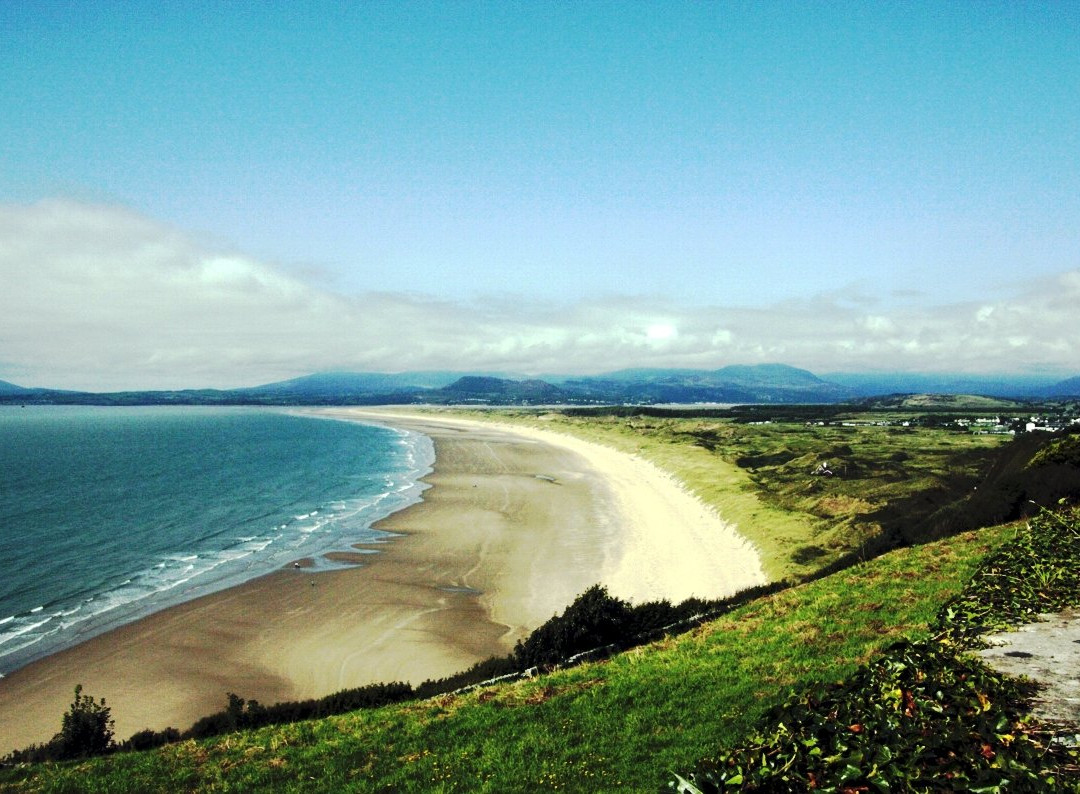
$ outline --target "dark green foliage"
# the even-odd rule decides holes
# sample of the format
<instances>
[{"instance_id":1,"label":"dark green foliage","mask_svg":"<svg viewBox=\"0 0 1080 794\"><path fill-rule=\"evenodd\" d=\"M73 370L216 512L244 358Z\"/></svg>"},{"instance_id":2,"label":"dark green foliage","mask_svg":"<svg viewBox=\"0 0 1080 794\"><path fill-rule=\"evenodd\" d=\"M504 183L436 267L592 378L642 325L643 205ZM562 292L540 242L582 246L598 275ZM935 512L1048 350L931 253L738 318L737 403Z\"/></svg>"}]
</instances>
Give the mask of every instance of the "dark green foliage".
<instances>
[{"instance_id":1,"label":"dark green foliage","mask_svg":"<svg viewBox=\"0 0 1080 794\"><path fill-rule=\"evenodd\" d=\"M1032 690L934 642L902 643L890 647L880 659L861 668L849 681L793 697L768 715L765 728L751 736L745 745L701 764L687 779L701 792L743 791L798 792L816 789L827 791L918 791L995 790L1006 785L1012 790L1039 790L1053 782L1049 775L1042 775L1047 747L1027 730L1020 705ZM670 785L676 790L695 791L676 782Z\"/></svg>"},{"instance_id":2,"label":"dark green foliage","mask_svg":"<svg viewBox=\"0 0 1080 794\"><path fill-rule=\"evenodd\" d=\"M577 598L561 615L553 617L516 646L514 655L520 668L555 664L578 653L615 643L625 638L631 612L629 604L608 594L605 587L594 585Z\"/></svg>"},{"instance_id":3,"label":"dark green foliage","mask_svg":"<svg viewBox=\"0 0 1080 794\"><path fill-rule=\"evenodd\" d=\"M1032 687L996 673L964 653L987 630L1033 619L1036 614L1080 604L1080 510L1058 513L1043 511L1010 542L984 561L962 594L941 607L931 639L917 643L899 643L844 682L797 695L772 711L746 743L700 763L693 773L675 778L668 787L683 792L755 791L790 792L818 789L825 791L1048 791L1065 781L1077 787L1077 752L1046 741L1050 734L1026 718Z\"/></svg>"},{"instance_id":4,"label":"dark green foliage","mask_svg":"<svg viewBox=\"0 0 1080 794\"><path fill-rule=\"evenodd\" d=\"M59 757L65 759L86 757L102 754L112 748L114 721L111 717L111 711L103 698L97 703L92 696L82 696L82 685L76 685L74 692L74 699L67 713L63 715L61 731L52 741L58 745Z\"/></svg>"},{"instance_id":5,"label":"dark green foliage","mask_svg":"<svg viewBox=\"0 0 1080 794\"><path fill-rule=\"evenodd\" d=\"M828 552L818 544L811 544L798 548L792 555L792 560L797 563L803 565L807 564L823 556Z\"/></svg>"},{"instance_id":6,"label":"dark green foliage","mask_svg":"<svg viewBox=\"0 0 1080 794\"><path fill-rule=\"evenodd\" d=\"M166 744L177 742L181 739L180 730L170 727L160 731L155 731L147 729L137 732L116 747L120 751L140 751L162 746Z\"/></svg>"},{"instance_id":7,"label":"dark green foliage","mask_svg":"<svg viewBox=\"0 0 1080 794\"><path fill-rule=\"evenodd\" d=\"M921 538L938 538L975 528L1003 523L1033 514L1041 506L1051 506L1063 499L1072 500L1080 498L1080 462L1077 458L1079 447L1074 434L1029 433L1018 436L995 456L986 477L964 496L939 510L914 527L914 533Z\"/></svg>"},{"instance_id":8,"label":"dark green foliage","mask_svg":"<svg viewBox=\"0 0 1080 794\"><path fill-rule=\"evenodd\" d=\"M1036 468L1049 466L1062 465L1080 468L1080 433L1072 432L1054 439L1034 456L1028 464L1029 468Z\"/></svg>"},{"instance_id":9,"label":"dark green foliage","mask_svg":"<svg viewBox=\"0 0 1080 794\"><path fill-rule=\"evenodd\" d=\"M32 744L24 748L16 749L0 760L0 768L7 764L29 764L57 760L51 743L44 744Z\"/></svg>"},{"instance_id":10,"label":"dark green foliage","mask_svg":"<svg viewBox=\"0 0 1080 794\"><path fill-rule=\"evenodd\" d=\"M742 468L755 469L765 466L781 466L798 457L795 453L787 450L782 450L769 454L740 456L735 459L735 464Z\"/></svg>"},{"instance_id":11,"label":"dark green foliage","mask_svg":"<svg viewBox=\"0 0 1080 794\"><path fill-rule=\"evenodd\" d=\"M982 562L969 584L960 595L944 604L938 614L937 629L949 641L965 645L972 643L980 634L1006 626L1034 620L1038 614L1059 611L1080 601L1080 510L1058 513L1044 510L1019 531L1014 539Z\"/></svg>"},{"instance_id":12,"label":"dark green foliage","mask_svg":"<svg viewBox=\"0 0 1080 794\"><path fill-rule=\"evenodd\" d=\"M577 598L563 613L552 618L516 646L512 660L516 669L563 664L573 656L591 651L612 652L637 646L666 634L678 634L757 598L785 588L781 582L747 589L723 600L704 600L692 597L675 606L665 600L633 605L611 596L603 586L595 585Z\"/></svg>"},{"instance_id":13,"label":"dark green foliage","mask_svg":"<svg viewBox=\"0 0 1080 794\"><path fill-rule=\"evenodd\" d=\"M465 671L442 679L425 681L416 687L414 695L419 699L426 698L494 679L516 673L519 669L512 655L502 657L492 657L477 663Z\"/></svg>"},{"instance_id":14,"label":"dark green foliage","mask_svg":"<svg viewBox=\"0 0 1080 794\"><path fill-rule=\"evenodd\" d=\"M285 724L343 713L362 708L370 708L399 702L415 697L411 685L400 683L386 684L376 684L340 691L322 698L278 703L271 706L265 706L254 700L245 700L233 693L228 693L228 703L225 710L202 718L183 734L183 738L204 738L243 729L249 729L275 724Z\"/></svg>"},{"instance_id":15,"label":"dark green foliage","mask_svg":"<svg viewBox=\"0 0 1080 794\"><path fill-rule=\"evenodd\" d=\"M683 622L716 610L720 607L718 602L692 598L674 606L665 600L644 603L631 607L625 632L628 640L652 636L657 632L668 630L678 634L678 629L672 628Z\"/></svg>"}]
</instances>

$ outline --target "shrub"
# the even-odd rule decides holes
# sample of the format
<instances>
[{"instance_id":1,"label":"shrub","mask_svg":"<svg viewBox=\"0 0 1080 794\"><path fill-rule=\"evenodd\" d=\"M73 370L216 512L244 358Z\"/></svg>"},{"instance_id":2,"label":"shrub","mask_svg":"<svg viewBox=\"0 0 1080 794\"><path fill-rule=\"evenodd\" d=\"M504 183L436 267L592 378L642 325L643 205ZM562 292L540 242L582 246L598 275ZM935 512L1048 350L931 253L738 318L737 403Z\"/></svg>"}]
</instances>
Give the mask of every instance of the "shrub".
<instances>
[{"instance_id":1,"label":"shrub","mask_svg":"<svg viewBox=\"0 0 1080 794\"><path fill-rule=\"evenodd\" d=\"M93 697L82 695L82 684L75 686L74 700L69 709L63 716L61 730L52 741L58 759L72 759L104 754L113 748L113 731L114 721L111 717L111 712L103 697L98 703Z\"/></svg>"},{"instance_id":2,"label":"shrub","mask_svg":"<svg viewBox=\"0 0 1080 794\"><path fill-rule=\"evenodd\" d=\"M761 729L751 735L747 743L703 762L685 778L678 776L668 787L685 794L734 791L800 792L818 788L829 791L949 791L1052 790L1055 781L1046 768L1051 747L1025 723L1025 702L1033 689L931 640L920 643L899 642L842 684L827 685L794 696L767 716Z\"/></svg>"},{"instance_id":3,"label":"shrub","mask_svg":"<svg viewBox=\"0 0 1080 794\"><path fill-rule=\"evenodd\" d=\"M371 708L399 702L413 697L414 691L410 685L402 683L373 684L362 687L339 691L321 698L298 701L287 701L265 707L256 700L246 700L233 693L228 693L228 703L224 710L199 719L181 737L199 739L235 731L279 724L285 724L342 713L362 708Z\"/></svg>"},{"instance_id":4,"label":"shrub","mask_svg":"<svg viewBox=\"0 0 1080 794\"><path fill-rule=\"evenodd\" d=\"M145 729L134 734L125 741L118 745L117 749L121 751L142 751L162 746L166 744L178 742L181 737L180 732L175 728L169 727L161 731L154 731L150 729Z\"/></svg>"},{"instance_id":5,"label":"shrub","mask_svg":"<svg viewBox=\"0 0 1080 794\"><path fill-rule=\"evenodd\" d=\"M605 587L595 584L577 598L563 613L552 618L516 646L514 656L521 668L558 663L578 653L624 640L631 615L631 608L627 603L609 595Z\"/></svg>"},{"instance_id":6,"label":"shrub","mask_svg":"<svg viewBox=\"0 0 1080 794\"><path fill-rule=\"evenodd\" d=\"M317 699L283 702L268 706L230 693L224 710L202 717L182 733L171 727L157 732L146 728L122 743L112 745L112 723L103 699L99 705L76 689L76 702L64 720L70 720L72 731L91 715L104 715L109 740L96 753L115 750L132 751L148 749L183 739L198 739L269 725L292 723L441 694L524 671L532 666L564 664L569 658L586 651L630 648L669 633L679 633L754 599L784 588L785 584L777 582L748 589L718 602L691 598L677 605L660 600L633 606L609 595L605 588L596 584L577 598L563 614L554 617L521 642L510 656L487 658L464 671L442 679L425 681L415 688L405 683L374 684L339 691ZM5 758L5 762L36 762L71 757L59 755L59 733L52 742L15 751Z\"/></svg>"}]
</instances>

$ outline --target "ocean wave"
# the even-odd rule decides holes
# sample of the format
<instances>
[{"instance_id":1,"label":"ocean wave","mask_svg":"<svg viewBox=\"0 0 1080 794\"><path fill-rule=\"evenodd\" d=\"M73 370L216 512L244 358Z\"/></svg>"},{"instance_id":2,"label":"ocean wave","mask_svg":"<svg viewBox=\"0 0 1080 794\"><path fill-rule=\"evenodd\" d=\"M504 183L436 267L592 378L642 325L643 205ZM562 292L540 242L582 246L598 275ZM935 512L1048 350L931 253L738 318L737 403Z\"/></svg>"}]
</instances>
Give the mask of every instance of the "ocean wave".
<instances>
[{"instance_id":1,"label":"ocean wave","mask_svg":"<svg viewBox=\"0 0 1080 794\"><path fill-rule=\"evenodd\" d=\"M22 635L37 628L47 624L51 618L47 617L43 620L30 623L24 623L11 630L0 633L0 645L14 638Z\"/></svg>"}]
</instances>

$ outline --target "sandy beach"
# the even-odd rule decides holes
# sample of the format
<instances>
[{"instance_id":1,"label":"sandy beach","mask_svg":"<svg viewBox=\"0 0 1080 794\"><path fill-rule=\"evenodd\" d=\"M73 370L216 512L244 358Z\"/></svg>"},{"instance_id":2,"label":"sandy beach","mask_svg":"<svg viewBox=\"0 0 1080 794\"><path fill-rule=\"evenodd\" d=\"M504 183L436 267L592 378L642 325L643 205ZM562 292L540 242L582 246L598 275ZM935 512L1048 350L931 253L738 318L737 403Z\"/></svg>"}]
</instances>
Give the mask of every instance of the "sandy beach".
<instances>
[{"instance_id":1,"label":"sandy beach","mask_svg":"<svg viewBox=\"0 0 1080 794\"><path fill-rule=\"evenodd\" d=\"M188 727L199 717L224 707L228 691L266 703L316 696L377 681L420 681L449 675L491 655L507 653L514 643L598 581L627 600L722 596L765 581L755 552L736 532L651 464L605 447L560 434L511 425L446 418L434 413L341 409L323 412L339 418L381 422L422 432L434 438L437 459L423 501L376 524L400 536L372 547L380 553L361 555L362 565L316 574L291 568L163 611L22 668L0 680L0 754L53 736L77 684L111 706L120 740L143 728Z\"/></svg>"}]
</instances>

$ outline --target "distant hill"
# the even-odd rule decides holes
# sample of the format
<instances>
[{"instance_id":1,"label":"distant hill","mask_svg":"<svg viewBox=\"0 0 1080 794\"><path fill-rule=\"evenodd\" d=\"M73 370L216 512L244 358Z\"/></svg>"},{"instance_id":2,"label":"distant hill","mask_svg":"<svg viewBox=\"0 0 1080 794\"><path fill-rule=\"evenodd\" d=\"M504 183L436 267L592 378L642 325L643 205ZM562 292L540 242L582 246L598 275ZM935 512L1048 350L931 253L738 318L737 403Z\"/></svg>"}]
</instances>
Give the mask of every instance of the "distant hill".
<instances>
[{"instance_id":1,"label":"distant hill","mask_svg":"<svg viewBox=\"0 0 1080 794\"><path fill-rule=\"evenodd\" d=\"M614 402L666 403L716 402L721 403L812 403L816 402L831 403L845 400L855 395L854 390L825 381L808 371L781 364L735 365L715 370L666 369L632 369L617 371L600 376L568 379L558 384L567 390L579 392L590 399Z\"/></svg>"},{"instance_id":2,"label":"distant hill","mask_svg":"<svg viewBox=\"0 0 1080 794\"><path fill-rule=\"evenodd\" d=\"M509 377L502 373L482 372L425 371L398 373L324 372L248 388L92 393L23 387L0 380L0 402L123 405L153 404L258 405L503 404L554 404L577 405L618 404L835 404L870 398L896 405L906 399L922 399L928 409L1012 407L1007 398L1020 399L1080 396L1080 377L1059 381L1042 376L962 376L914 374L844 373L822 377L806 370L782 364L731 365L713 370L647 368L625 369L594 376L547 375L541 379ZM927 394L952 395L951 402L927 403Z\"/></svg>"},{"instance_id":3,"label":"distant hill","mask_svg":"<svg viewBox=\"0 0 1080 794\"><path fill-rule=\"evenodd\" d=\"M673 381L703 385L732 385L806 388L819 386L826 383L821 378L806 370L783 364L762 364L758 365L731 365L715 370L671 369L630 369L618 371L605 376L610 379L637 382Z\"/></svg>"},{"instance_id":4,"label":"distant hill","mask_svg":"<svg viewBox=\"0 0 1080 794\"><path fill-rule=\"evenodd\" d=\"M562 389L541 380L518 380L484 374L466 374L438 371L396 374L335 372L316 374L227 393L235 397L259 403L301 402L315 404L355 404L359 405L424 403L432 404L533 404L565 401L570 398Z\"/></svg>"},{"instance_id":5,"label":"distant hill","mask_svg":"<svg viewBox=\"0 0 1080 794\"><path fill-rule=\"evenodd\" d=\"M25 394L31 393L34 391L6 381L0 380L0 394L6 395Z\"/></svg>"},{"instance_id":6,"label":"distant hill","mask_svg":"<svg viewBox=\"0 0 1080 794\"><path fill-rule=\"evenodd\" d=\"M1057 379L1051 376L1012 375L1008 374L980 375L938 373L829 373L822 376L829 382L847 387L860 396L870 396L894 394L963 394L1010 398L1031 398L1046 397L1056 393L1050 390Z\"/></svg>"},{"instance_id":7,"label":"distant hill","mask_svg":"<svg viewBox=\"0 0 1080 794\"><path fill-rule=\"evenodd\" d=\"M1021 403L1009 399L976 395L956 394L894 394L864 398L857 403L866 409L881 410L972 411L1005 411L1021 408Z\"/></svg>"},{"instance_id":8,"label":"distant hill","mask_svg":"<svg viewBox=\"0 0 1080 794\"><path fill-rule=\"evenodd\" d=\"M390 374L341 372L320 373L246 389L234 390L231 394L255 401L294 401L320 404L461 403L516 403L560 400L565 397L560 389L542 381L510 379L487 374L467 374L443 371L426 371Z\"/></svg>"},{"instance_id":9,"label":"distant hill","mask_svg":"<svg viewBox=\"0 0 1080 794\"><path fill-rule=\"evenodd\" d=\"M478 376L464 376L443 389L425 395L428 400L445 400L450 403L459 402L484 402L497 404L520 403L536 404L565 402L571 395L562 389L542 380L530 379L521 381L502 378Z\"/></svg>"},{"instance_id":10,"label":"distant hill","mask_svg":"<svg viewBox=\"0 0 1080 794\"><path fill-rule=\"evenodd\" d=\"M315 396L324 397L331 396L344 397L385 393L413 392L445 387L459 377L461 373L439 372L432 371L393 374L381 373L335 372L318 373L284 381L267 384L251 388L234 390L254 395L259 394L300 397Z\"/></svg>"},{"instance_id":11,"label":"distant hill","mask_svg":"<svg viewBox=\"0 0 1080 794\"><path fill-rule=\"evenodd\" d=\"M1056 383L1046 389L1046 395L1053 397L1080 397L1080 376L1076 376Z\"/></svg>"}]
</instances>

